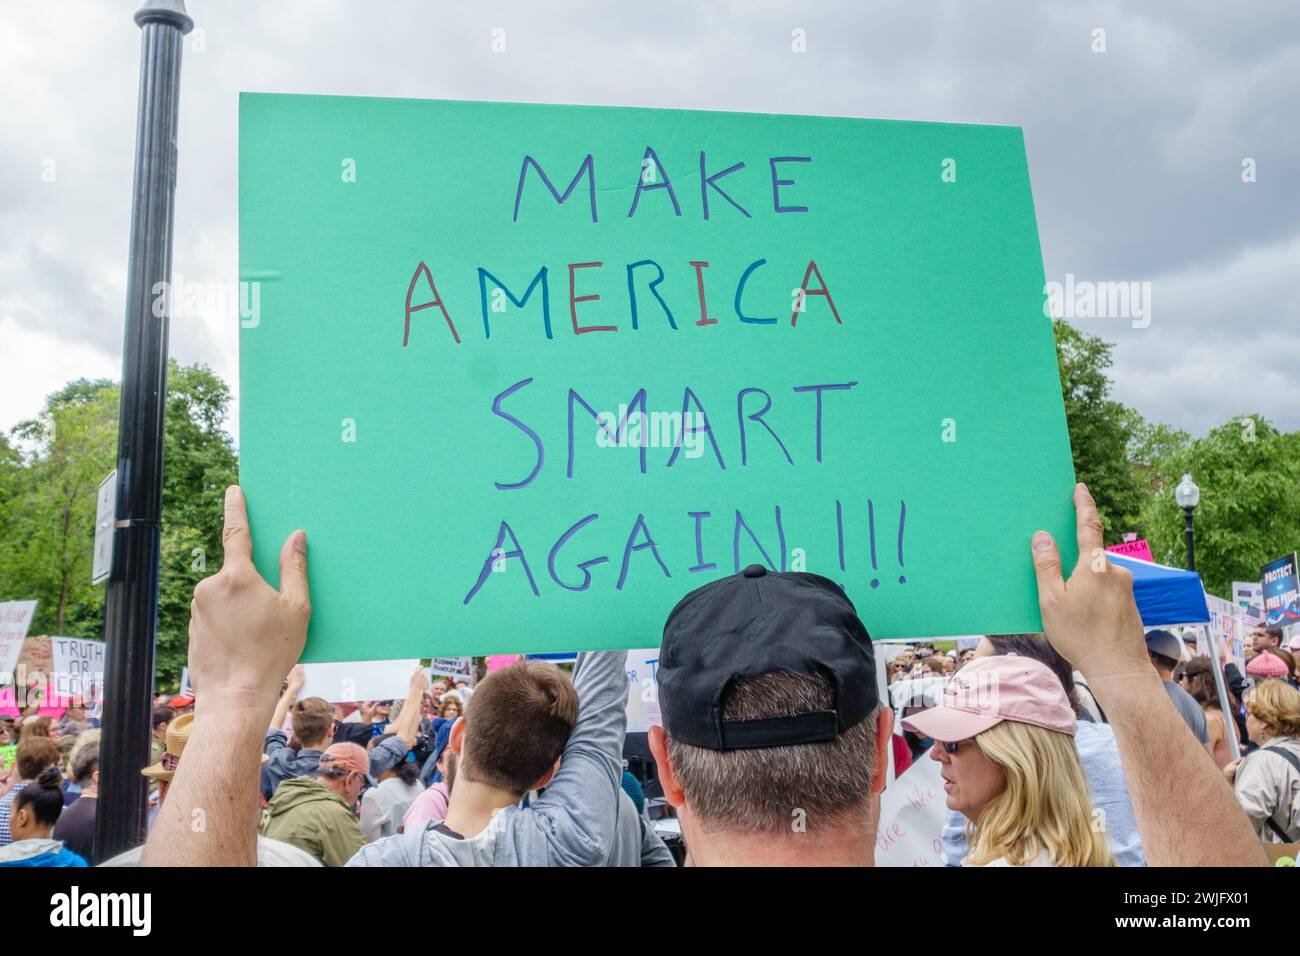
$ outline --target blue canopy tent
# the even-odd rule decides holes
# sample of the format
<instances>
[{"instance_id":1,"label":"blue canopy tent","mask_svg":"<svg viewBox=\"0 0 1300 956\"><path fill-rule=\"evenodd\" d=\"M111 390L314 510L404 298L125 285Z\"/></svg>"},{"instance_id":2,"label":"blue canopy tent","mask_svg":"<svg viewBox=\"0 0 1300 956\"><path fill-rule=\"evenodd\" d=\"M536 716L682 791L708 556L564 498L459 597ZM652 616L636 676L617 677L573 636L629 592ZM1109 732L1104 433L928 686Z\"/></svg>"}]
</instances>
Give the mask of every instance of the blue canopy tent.
<instances>
[{"instance_id":1,"label":"blue canopy tent","mask_svg":"<svg viewBox=\"0 0 1300 956\"><path fill-rule=\"evenodd\" d=\"M1208 623L1210 619L1202 583L1198 573L1170 567L1107 551L1107 558L1116 565L1128 570L1133 574L1135 598L1143 624L1147 628L1180 624ZM546 660L555 663L566 663L575 660L576 652L525 655L530 659ZM888 640L876 643L894 643Z\"/></svg>"},{"instance_id":2,"label":"blue canopy tent","mask_svg":"<svg viewBox=\"0 0 1300 956\"><path fill-rule=\"evenodd\" d=\"M1129 556L1107 552L1107 558L1114 564L1131 572L1133 576L1135 598L1143 624L1147 627L1209 622L1210 617L1201 580L1197 573L1152 563Z\"/></svg>"}]
</instances>

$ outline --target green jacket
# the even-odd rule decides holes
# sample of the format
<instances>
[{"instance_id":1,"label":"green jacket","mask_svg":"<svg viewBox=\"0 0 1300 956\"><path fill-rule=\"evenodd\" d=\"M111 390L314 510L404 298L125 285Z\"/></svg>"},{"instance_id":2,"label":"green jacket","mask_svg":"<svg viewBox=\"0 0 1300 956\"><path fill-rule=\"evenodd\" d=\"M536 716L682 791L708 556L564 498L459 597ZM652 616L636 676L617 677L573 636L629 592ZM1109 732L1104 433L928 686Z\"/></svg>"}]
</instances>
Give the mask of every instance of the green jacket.
<instances>
[{"instance_id":1,"label":"green jacket","mask_svg":"<svg viewBox=\"0 0 1300 956\"><path fill-rule=\"evenodd\" d=\"M364 838L352 810L341 797L319 780L309 777L296 777L281 782L263 815L260 831L265 837L294 845L330 867L342 867L364 844Z\"/></svg>"}]
</instances>

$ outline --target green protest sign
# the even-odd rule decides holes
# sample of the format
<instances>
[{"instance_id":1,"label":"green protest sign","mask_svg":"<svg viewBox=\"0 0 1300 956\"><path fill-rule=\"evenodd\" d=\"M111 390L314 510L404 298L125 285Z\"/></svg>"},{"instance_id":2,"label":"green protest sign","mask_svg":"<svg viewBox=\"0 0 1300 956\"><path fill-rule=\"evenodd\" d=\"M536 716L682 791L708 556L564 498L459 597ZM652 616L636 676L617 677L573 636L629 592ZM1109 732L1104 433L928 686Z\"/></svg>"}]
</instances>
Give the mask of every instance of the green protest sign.
<instances>
[{"instance_id":1,"label":"green protest sign","mask_svg":"<svg viewBox=\"0 0 1300 956\"><path fill-rule=\"evenodd\" d=\"M751 564L821 573L845 585L874 637L1031 631L1040 628L1028 540L1042 526L1071 550L1073 475L1022 136L1016 128L711 112L244 94L240 110L241 396L241 481L249 497L257 566L274 583L280 542L296 526L308 529L313 615L306 661L656 646L667 611L691 588Z\"/></svg>"}]
</instances>

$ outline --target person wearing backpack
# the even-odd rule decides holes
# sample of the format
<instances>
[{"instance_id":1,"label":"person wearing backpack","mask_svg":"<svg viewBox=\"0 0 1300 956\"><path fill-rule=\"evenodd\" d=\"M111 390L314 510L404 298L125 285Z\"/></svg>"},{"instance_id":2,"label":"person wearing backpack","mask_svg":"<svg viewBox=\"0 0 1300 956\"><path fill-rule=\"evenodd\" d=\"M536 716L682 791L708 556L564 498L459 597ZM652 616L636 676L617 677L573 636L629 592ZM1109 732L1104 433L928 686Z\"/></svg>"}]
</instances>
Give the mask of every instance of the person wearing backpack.
<instances>
[{"instance_id":1,"label":"person wearing backpack","mask_svg":"<svg viewBox=\"0 0 1300 956\"><path fill-rule=\"evenodd\" d=\"M1247 732L1258 749L1245 757L1226 766L1223 772L1233 784L1236 795L1260 838L1266 843L1300 842L1300 692L1282 680L1271 679L1262 682L1245 696Z\"/></svg>"}]
</instances>

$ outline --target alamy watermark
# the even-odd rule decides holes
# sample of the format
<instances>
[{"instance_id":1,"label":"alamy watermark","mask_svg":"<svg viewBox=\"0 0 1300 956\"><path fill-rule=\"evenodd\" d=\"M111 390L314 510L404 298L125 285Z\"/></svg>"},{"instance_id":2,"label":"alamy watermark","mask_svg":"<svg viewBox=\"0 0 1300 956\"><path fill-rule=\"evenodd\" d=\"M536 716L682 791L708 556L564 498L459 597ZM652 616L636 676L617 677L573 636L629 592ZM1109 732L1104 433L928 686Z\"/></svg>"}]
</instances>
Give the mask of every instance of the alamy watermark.
<instances>
[{"instance_id":1,"label":"alamy watermark","mask_svg":"<svg viewBox=\"0 0 1300 956\"><path fill-rule=\"evenodd\" d=\"M151 892L109 892L81 891L79 886L73 885L68 892L54 893L50 899L51 911L49 917L50 926L58 928L96 927L128 927L136 937L147 936L151 934Z\"/></svg>"},{"instance_id":2,"label":"alamy watermark","mask_svg":"<svg viewBox=\"0 0 1300 956\"><path fill-rule=\"evenodd\" d=\"M1095 282L1088 280L1077 280L1073 273L1067 273L1064 283L1049 281L1044 285L1044 314L1051 318L1119 318L1132 320L1132 328L1144 329L1150 326L1152 317L1151 282Z\"/></svg>"},{"instance_id":3,"label":"alamy watermark","mask_svg":"<svg viewBox=\"0 0 1300 956\"><path fill-rule=\"evenodd\" d=\"M172 282L161 281L154 283L151 292L153 296L152 313L157 319L167 316L173 319L198 317L206 314L221 315L237 309L241 326L245 328L256 328L260 323L260 281L250 280L219 282L188 282L179 273Z\"/></svg>"},{"instance_id":4,"label":"alamy watermark","mask_svg":"<svg viewBox=\"0 0 1300 956\"><path fill-rule=\"evenodd\" d=\"M698 458L703 454L705 437L709 429L706 414L677 411L629 411L627 404L621 404L616 414L605 411L596 414L596 442L599 447L666 448L682 448L686 458Z\"/></svg>"},{"instance_id":5,"label":"alamy watermark","mask_svg":"<svg viewBox=\"0 0 1300 956\"><path fill-rule=\"evenodd\" d=\"M26 661L20 661L14 671L0 671L0 687L11 687L14 694L13 706L23 709L34 706L46 706L51 698L62 701L64 706L79 706L93 709L97 702L103 699L106 677L105 671L79 667L72 670L53 670L29 669Z\"/></svg>"}]
</instances>

